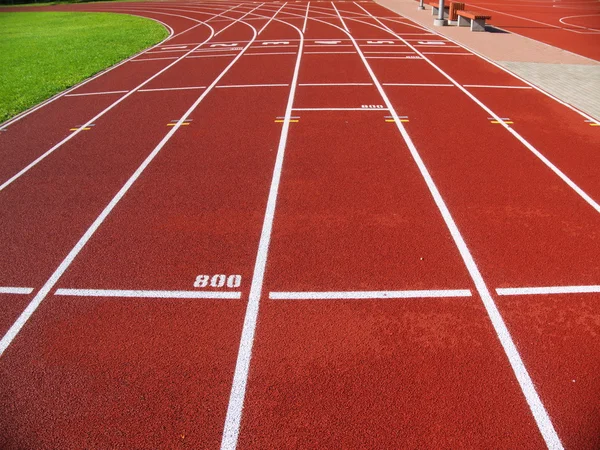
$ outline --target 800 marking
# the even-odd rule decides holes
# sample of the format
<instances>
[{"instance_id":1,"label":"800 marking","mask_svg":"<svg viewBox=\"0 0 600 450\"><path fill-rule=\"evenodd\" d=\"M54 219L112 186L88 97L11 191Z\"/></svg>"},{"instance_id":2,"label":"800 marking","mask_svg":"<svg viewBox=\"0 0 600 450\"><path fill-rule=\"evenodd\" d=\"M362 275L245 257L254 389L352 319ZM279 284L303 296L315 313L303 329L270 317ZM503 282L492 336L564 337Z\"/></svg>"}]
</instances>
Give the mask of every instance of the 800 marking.
<instances>
[{"instance_id":1,"label":"800 marking","mask_svg":"<svg viewBox=\"0 0 600 450\"><path fill-rule=\"evenodd\" d=\"M212 276L208 275L198 275L195 280L193 286L197 288L211 287L214 288L221 288L225 287L230 288L236 288L240 287L242 278L241 275L231 275L217 274Z\"/></svg>"}]
</instances>

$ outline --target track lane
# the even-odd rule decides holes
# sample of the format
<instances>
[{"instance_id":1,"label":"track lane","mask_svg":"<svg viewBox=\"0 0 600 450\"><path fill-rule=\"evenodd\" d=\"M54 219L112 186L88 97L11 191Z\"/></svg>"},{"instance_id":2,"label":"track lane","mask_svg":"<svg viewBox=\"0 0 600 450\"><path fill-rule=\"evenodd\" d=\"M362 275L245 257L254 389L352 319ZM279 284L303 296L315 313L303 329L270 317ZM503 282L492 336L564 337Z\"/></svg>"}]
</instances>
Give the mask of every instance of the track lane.
<instances>
[{"instance_id":1,"label":"track lane","mask_svg":"<svg viewBox=\"0 0 600 450\"><path fill-rule=\"evenodd\" d=\"M244 301L154 300L64 297L51 294L0 362L3 368L9 367L4 397L16 412L6 427L12 434L33 416L35 421L20 432L21 443L36 434L41 442L68 441L78 445L118 446L136 444L142 446L171 445L214 446L220 439L244 309ZM273 120L284 109L287 87L266 90L217 89L187 117L192 125L177 133L90 242L61 282L79 282L97 287L97 283L160 287L192 288L200 260L202 270L222 270L225 263L245 275L252 267L274 156L271 151L282 127ZM235 135L214 133L225 123L233 124L256 145L249 146ZM182 246L176 245L163 226L168 218L176 221ZM251 166L261 189L249 189L245 173ZM30 391L43 398L43 404L32 410ZM31 374L30 389L22 392L23 373ZM66 424L60 418L75 411L80 419ZM51 377L40 377L39 367L53 367ZM199 140L207 150L204 158L197 158ZM132 325L131 316L144 316L145 320ZM247 115L260 103L260 114ZM71 332L65 335L61 329L68 323ZM153 230L166 239L161 245ZM144 417L145 430L141 430L139 418ZM97 397L91 393L104 391L107 395ZM79 432L74 438L68 433L75 428ZM198 191L205 191L204 199L198 199ZM115 260L124 262L119 268L114 268ZM59 423L57 428L47 427L47 423ZM223 218L229 208L230 220ZM41 335L47 338L42 342L36 342ZM181 357L190 358L182 365ZM179 266L183 275L176 275Z\"/></svg>"},{"instance_id":2,"label":"track lane","mask_svg":"<svg viewBox=\"0 0 600 450\"><path fill-rule=\"evenodd\" d=\"M265 318L266 312L261 318L259 325L257 340L255 361L258 361L250 375L248 400L247 400L244 425L242 432L240 446L253 446L261 444L261 436L269 436L269 439L276 439L281 446L285 442L295 442L301 445L309 445L316 442L310 439L298 441L293 439L305 439L306 435L302 431L302 429L310 428L312 433L310 437L313 439L326 439L327 436L338 431L334 429L328 428L326 434L314 435L314 429L321 429L318 424L321 423L334 422L337 426L341 422L339 418L340 405L335 403L336 399L335 396L330 396L331 385L335 383L339 383L339 380L331 381L328 385L329 389L323 391L319 390L319 382L313 383L316 387L318 395L310 395L314 391L307 392L306 385L303 385L304 389L300 392L297 390L288 390L287 388L296 375L286 371L286 376L283 380L277 376L273 377L273 368L272 361L261 358L259 355L263 354L270 350L270 356L278 352L268 348L280 342L284 343L289 341L278 336L277 332L281 330L281 323L277 326L272 326ZM522 432L518 439L524 443L528 442L531 443L538 439L538 445L540 437L537 433L533 420L529 414L527 406L518 390L514 390L510 397L521 407L515 407L521 411L520 422L512 424ZM341 425L342 430L338 432L345 437L339 439L347 439L347 445L365 445L359 436L357 441L350 439L357 439L354 434L352 438L348 437L353 427L359 426L356 420L361 414L344 417L351 424ZM284 410L278 407L278 403L273 401L273 394L276 392L279 398L293 398L297 399L293 409L294 416L286 416L283 422L273 419L281 414L288 414ZM304 358L299 357L299 353L290 352L291 356L287 355L284 346L278 346L276 350L284 352L282 364L286 367ZM323 397L328 400L324 403L328 406L321 404L316 408L319 412L316 418L315 416L313 406L314 399ZM284 205L285 191L283 188L287 179L285 170L282 188L282 199L278 210L277 217L281 217L281 209ZM375 375L370 373L360 378L359 385L364 386L366 380ZM335 273L342 265L339 261L338 264L329 264L328 267L334 266L336 271L331 271L331 277L336 277ZM272 307L275 308L270 301L266 300L262 308L265 312ZM305 311L310 307L295 304L290 307L297 311L301 311L303 307ZM392 438L399 431L391 430L388 435L381 437L383 440ZM510 380L511 376L510 371L504 362L505 369L504 374L506 380ZM532 427L525 431L522 428L523 420L528 420ZM328 323L335 322L334 316L324 316L323 321ZM321 357L312 353L307 353L308 359L314 360ZM503 357L499 347L497 347L497 352L498 361L503 361ZM277 271L277 277L278 281L284 276L283 271ZM488 336L491 342L497 342L492 332ZM487 322L484 313L479 318L483 324ZM272 313L271 318L285 311L278 308L277 313ZM290 137L290 144L293 142L294 130L292 127ZM403 432L410 434L409 427L401 427ZM356 270L353 279L362 274L361 270ZM498 437L488 435L482 439L497 439ZM263 334L265 328L269 331L273 332L273 335ZM276 251L275 243L276 241L274 236L272 253ZM334 420L331 415L328 416L330 408L336 418ZM277 229L280 218L275 224L275 231L277 234ZM504 389L502 395L507 399L506 389ZM496 365L493 372L498 373L499 368ZM284 322L289 323L289 317L285 316ZM302 334L299 328L294 329L298 334ZM311 145L303 145L302 148L311 148ZM489 357L489 348L485 355L485 357ZM364 401L371 404L374 399ZM303 424L302 428L298 428L296 424ZM415 435L418 431L413 434L412 438L419 439ZM335 148L332 141L328 146ZM290 158L292 158L293 152L290 148ZM310 260L314 264L317 260L314 258ZM298 203L298 195L293 199ZM267 272L267 281L269 278L269 272ZM306 323L301 318L300 323ZM336 330L335 325L330 330ZM479 307L481 312L483 313L483 308ZM315 374L314 370L311 370L311 374ZM279 359L283 357L278 353ZM324 340L322 335L319 340ZM306 347L301 351L306 352ZM516 405L511 405L511 410ZM303 234L307 235L307 229ZM316 141L319 140L317 134ZM487 329L491 332L491 327ZM304 367L304 371L309 370ZM392 420L397 420L396 416ZM275 385L276 391L273 391ZM290 244L289 240L286 244ZM374 444L370 441L370 445ZM228 444L227 448L231 448ZM270 264L272 264L272 258Z\"/></svg>"}]
</instances>

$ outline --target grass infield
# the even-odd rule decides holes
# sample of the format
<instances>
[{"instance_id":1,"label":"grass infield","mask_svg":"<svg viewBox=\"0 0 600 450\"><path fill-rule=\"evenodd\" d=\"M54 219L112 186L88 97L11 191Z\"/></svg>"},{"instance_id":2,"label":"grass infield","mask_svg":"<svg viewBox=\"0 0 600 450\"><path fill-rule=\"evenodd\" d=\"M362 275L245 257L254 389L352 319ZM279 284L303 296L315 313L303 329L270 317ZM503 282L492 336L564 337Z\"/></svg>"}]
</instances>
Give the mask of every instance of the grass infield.
<instances>
[{"instance_id":1,"label":"grass infield","mask_svg":"<svg viewBox=\"0 0 600 450\"><path fill-rule=\"evenodd\" d=\"M0 13L0 123L36 104L102 70L164 39L168 34L164 27L149 19L119 14L104 13L32 12Z\"/></svg>"}]
</instances>

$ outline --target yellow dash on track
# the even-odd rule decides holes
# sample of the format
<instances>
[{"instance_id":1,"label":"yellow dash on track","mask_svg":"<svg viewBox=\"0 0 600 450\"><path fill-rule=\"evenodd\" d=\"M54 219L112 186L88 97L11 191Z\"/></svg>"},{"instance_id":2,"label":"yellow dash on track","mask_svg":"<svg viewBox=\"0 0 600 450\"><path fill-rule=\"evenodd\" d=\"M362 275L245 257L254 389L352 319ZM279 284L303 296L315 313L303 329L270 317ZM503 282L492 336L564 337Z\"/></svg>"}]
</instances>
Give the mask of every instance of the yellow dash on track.
<instances>
[{"instance_id":1,"label":"yellow dash on track","mask_svg":"<svg viewBox=\"0 0 600 450\"><path fill-rule=\"evenodd\" d=\"M591 123L588 125L595 127L596 127L600 126L600 124L598 123Z\"/></svg>"},{"instance_id":2,"label":"yellow dash on track","mask_svg":"<svg viewBox=\"0 0 600 450\"><path fill-rule=\"evenodd\" d=\"M385 119L386 122L390 123L394 123L396 121L393 119ZM409 119L399 119L400 122L405 123L409 122Z\"/></svg>"},{"instance_id":3,"label":"yellow dash on track","mask_svg":"<svg viewBox=\"0 0 600 450\"><path fill-rule=\"evenodd\" d=\"M508 124L512 124L515 122L511 121L494 121L496 120L490 122L493 124L499 124L503 123Z\"/></svg>"},{"instance_id":4,"label":"yellow dash on track","mask_svg":"<svg viewBox=\"0 0 600 450\"><path fill-rule=\"evenodd\" d=\"M187 126L191 124L189 123L184 123L186 122L182 123L181 122L181 126ZM174 126L178 124L175 123L171 123L167 124L167 126Z\"/></svg>"},{"instance_id":5,"label":"yellow dash on track","mask_svg":"<svg viewBox=\"0 0 600 450\"><path fill-rule=\"evenodd\" d=\"M296 119L292 119L288 121L291 123L296 123L300 121ZM286 121L284 120L276 120L273 122L278 123L282 123Z\"/></svg>"},{"instance_id":6,"label":"yellow dash on track","mask_svg":"<svg viewBox=\"0 0 600 450\"><path fill-rule=\"evenodd\" d=\"M84 127L86 128L81 128L81 129L81 130L86 131L90 130L92 128L88 127ZM80 128L72 128L71 127L70 131L76 131L80 129Z\"/></svg>"}]
</instances>

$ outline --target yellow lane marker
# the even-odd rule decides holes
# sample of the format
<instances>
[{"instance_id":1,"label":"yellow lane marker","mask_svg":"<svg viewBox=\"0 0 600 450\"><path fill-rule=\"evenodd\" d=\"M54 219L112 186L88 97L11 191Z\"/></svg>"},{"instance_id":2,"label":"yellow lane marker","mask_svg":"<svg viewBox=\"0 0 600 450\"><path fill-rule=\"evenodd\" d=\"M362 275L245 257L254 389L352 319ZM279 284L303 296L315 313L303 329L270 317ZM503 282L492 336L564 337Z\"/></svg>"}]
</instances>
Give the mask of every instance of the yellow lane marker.
<instances>
[{"instance_id":1,"label":"yellow lane marker","mask_svg":"<svg viewBox=\"0 0 600 450\"><path fill-rule=\"evenodd\" d=\"M96 126L93 124L89 124L87 127L79 126L72 128L70 128L70 131L76 131L80 130L84 131L88 131L92 128L90 127Z\"/></svg>"},{"instance_id":2,"label":"yellow lane marker","mask_svg":"<svg viewBox=\"0 0 600 450\"><path fill-rule=\"evenodd\" d=\"M513 124L514 122L509 118L499 118L499 120L496 120L496 119L492 117L488 117L488 121L489 120L491 124Z\"/></svg>"},{"instance_id":3,"label":"yellow lane marker","mask_svg":"<svg viewBox=\"0 0 600 450\"><path fill-rule=\"evenodd\" d=\"M185 119L181 124L181 126L188 126L194 120L192 119ZM167 126L176 126L179 121L179 119L177 120L172 120L169 124L168 122Z\"/></svg>"},{"instance_id":4,"label":"yellow lane marker","mask_svg":"<svg viewBox=\"0 0 600 450\"><path fill-rule=\"evenodd\" d=\"M291 116L289 120L290 123L298 123L300 118L299 116ZM284 123L285 121L285 117L281 116L279 116L273 121L276 123Z\"/></svg>"},{"instance_id":5,"label":"yellow lane marker","mask_svg":"<svg viewBox=\"0 0 600 450\"><path fill-rule=\"evenodd\" d=\"M398 116L398 118L401 123L405 123L409 122L408 116ZM394 123L395 121L395 119L391 116L385 116L385 122L390 123Z\"/></svg>"}]
</instances>

